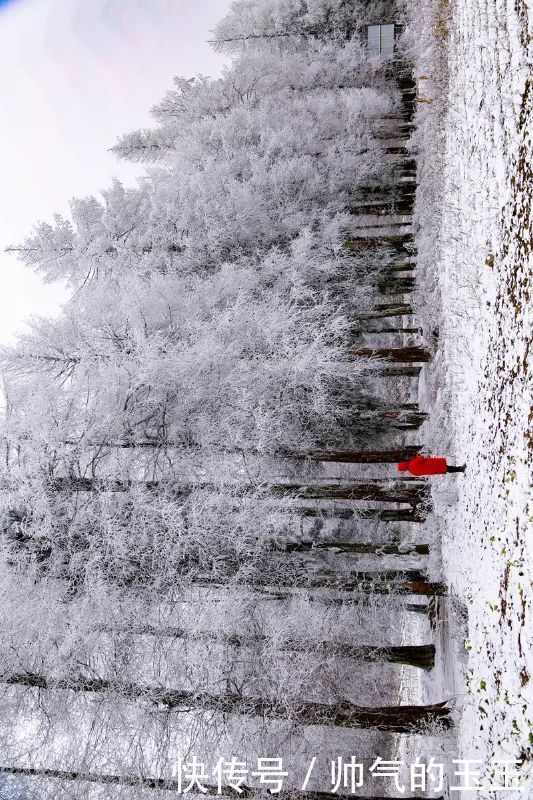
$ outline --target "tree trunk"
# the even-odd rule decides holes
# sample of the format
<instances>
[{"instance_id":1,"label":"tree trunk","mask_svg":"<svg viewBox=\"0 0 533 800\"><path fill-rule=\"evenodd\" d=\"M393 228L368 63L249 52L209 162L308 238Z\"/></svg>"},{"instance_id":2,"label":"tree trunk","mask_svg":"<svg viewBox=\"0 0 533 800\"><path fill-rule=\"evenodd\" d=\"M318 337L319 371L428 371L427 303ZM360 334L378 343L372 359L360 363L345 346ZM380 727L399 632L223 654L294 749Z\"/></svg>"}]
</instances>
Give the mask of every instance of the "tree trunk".
<instances>
[{"instance_id":1,"label":"tree trunk","mask_svg":"<svg viewBox=\"0 0 533 800\"><path fill-rule=\"evenodd\" d=\"M285 457L300 460L308 459L314 461L345 463L378 464L387 463L395 463L412 459L421 451L422 446L417 445L413 446L406 446L400 449L380 451L337 451L333 450L323 451L312 451L297 453L288 451L281 454Z\"/></svg>"},{"instance_id":2,"label":"tree trunk","mask_svg":"<svg viewBox=\"0 0 533 800\"><path fill-rule=\"evenodd\" d=\"M354 582L347 582L340 585L330 584L326 586L321 584L318 580L313 583L315 584L304 587L313 589L322 588L335 589L338 591L371 595L392 595L405 596L412 595L430 597L447 596L447 588L442 582L429 582L421 580L416 581L382 581L374 580L365 582L361 580Z\"/></svg>"},{"instance_id":3,"label":"tree trunk","mask_svg":"<svg viewBox=\"0 0 533 800\"><path fill-rule=\"evenodd\" d=\"M349 213L355 216L366 215L375 215L375 214L387 216L394 215L408 215L412 213L414 206L415 195L395 200L390 198L386 201L379 201L348 205L346 209Z\"/></svg>"},{"instance_id":4,"label":"tree trunk","mask_svg":"<svg viewBox=\"0 0 533 800\"><path fill-rule=\"evenodd\" d=\"M378 221L368 222L360 222L354 221L352 228L356 232L371 232L373 237L376 237L383 229L398 228L404 228L407 226L411 225L411 220L402 220L400 219L390 220L385 217L380 215L380 219ZM401 235L387 233L386 236L393 235Z\"/></svg>"},{"instance_id":5,"label":"tree trunk","mask_svg":"<svg viewBox=\"0 0 533 800\"><path fill-rule=\"evenodd\" d=\"M383 304L377 305L371 313L359 316L358 320L368 320L379 319L398 316L410 316L414 313L411 305L402 303L390 303L388 304Z\"/></svg>"},{"instance_id":6,"label":"tree trunk","mask_svg":"<svg viewBox=\"0 0 533 800\"><path fill-rule=\"evenodd\" d=\"M99 773L60 770L56 769L38 768L8 767L0 766L0 773L17 776L28 777L38 777L75 782L87 782L105 785L116 785L147 789L167 790L177 792L181 789L180 782L176 779L153 778L140 776L114 775ZM236 792L229 787L223 787L223 795L237 796ZM218 786L210 786L205 794L214 795L218 794Z\"/></svg>"},{"instance_id":7,"label":"tree trunk","mask_svg":"<svg viewBox=\"0 0 533 800\"><path fill-rule=\"evenodd\" d=\"M412 272L416 267L416 261L410 259L406 260L396 260L390 263L383 271L384 274L396 274L404 272Z\"/></svg>"},{"instance_id":8,"label":"tree trunk","mask_svg":"<svg viewBox=\"0 0 533 800\"><path fill-rule=\"evenodd\" d=\"M72 446L84 445L88 447L116 448L123 449L148 448L156 449L167 446L180 446L180 443L176 441L160 440L115 440L85 441L82 439L64 439L61 444Z\"/></svg>"},{"instance_id":9,"label":"tree trunk","mask_svg":"<svg viewBox=\"0 0 533 800\"><path fill-rule=\"evenodd\" d=\"M412 155L412 152L404 145L388 145L383 148L383 152L388 155L398 155L408 157Z\"/></svg>"},{"instance_id":10,"label":"tree trunk","mask_svg":"<svg viewBox=\"0 0 533 800\"><path fill-rule=\"evenodd\" d=\"M390 114L380 117L379 123L391 123L394 130L407 132L415 129L416 127L413 121L413 115L408 112L402 104L402 107Z\"/></svg>"},{"instance_id":11,"label":"tree trunk","mask_svg":"<svg viewBox=\"0 0 533 800\"><path fill-rule=\"evenodd\" d=\"M167 779L142 776L112 775L108 774L60 770L43 768L15 767L0 766L0 774L24 777L39 777L69 781L88 782L104 785L116 785L147 789L167 790L183 794L183 789L188 783L184 780L180 782L177 778ZM251 798L263 798L271 793L262 789L256 789L243 784L241 794L230 786L221 786L209 784L201 780L202 785L206 791L202 792L192 789L186 793L190 796L221 796ZM301 791L297 789L287 789L273 795L280 800L331 800L332 796L331 792L309 791ZM340 800L395 800L389 796L383 797L372 795L371 797L337 794L333 795ZM418 798L402 796L402 800L416 800ZM434 800L445 800L441 797Z\"/></svg>"},{"instance_id":12,"label":"tree trunk","mask_svg":"<svg viewBox=\"0 0 533 800\"><path fill-rule=\"evenodd\" d=\"M346 208L349 209L351 202L358 202L362 199L365 201L390 203L398 199L415 198L417 189L416 183L412 182L407 183L397 181L387 184L381 183L377 185L363 185L355 187L353 195L349 199Z\"/></svg>"},{"instance_id":13,"label":"tree trunk","mask_svg":"<svg viewBox=\"0 0 533 800\"><path fill-rule=\"evenodd\" d=\"M398 129L413 130L415 127L414 123L405 122L405 115L403 111L395 111L388 114L380 116L379 122L390 121L395 122L395 127L398 127Z\"/></svg>"},{"instance_id":14,"label":"tree trunk","mask_svg":"<svg viewBox=\"0 0 533 800\"><path fill-rule=\"evenodd\" d=\"M297 577L291 576L289 580L281 577L276 584L272 583L272 577L255 575L251 578L247 577L243 578L236 577L225 582L207 577L195 579L190 583L206 588L236 586L247 587L253 590L267 590L275 593L288 588L310 590L325 589L343 593L369 595L396 595L400 596L413 595L432 597L437 596L446 596L447 592L446 586L439 582L429 582L426 575L418 570L389 570L377 572L349 572L326 575L314 575Z\"/></svg>"},{"instance_id":15,"label":"tree trunk","mask_svg":"<svg viewBox=\"0 0 533 800\"><path fill-rule=\"evenodd\" d=\"M353 417L358 420L363 419L371 420L376 419L388 423L388 427L398 430L417 430L428 417L427 413L419 411L402 409L383 410L368 412L354 412ZM404 374L403 370L407 369L411 371L411 367L395 367L387 372L381 368L376 374L388 376L393 370L395 374L400 369L400 374ZM398 459L401 460L409 460L407 459ZM414 369L421 369L417 367Z\"/></svg>"},{"instance_id":16,"label":"tree trunk","mask_svg":"<svg viewBox=\"0 0 533 800\"><path fill-rule=\"evenodd\" d=\"M386 295L399 295L412 293L416 287L416 280L413 276L401 275L390 275L379 280L377 286L379 293Z\"/></svg>"},{"instance_id":17,"label":"tree trunk","mask_svg":"<svg viewBox=\"0 0 533 800\"><path fill-rule=\"evenodd\" d=\"M384 234L380 236L356 237L344 242L344 247L351 251L358 251L370 248L387 246L399 253L408 252L414 249L413 242L413 237L411 233L406 234Z\"/></svg>"},{"instance_id":18,"label":"tree trunk","mask_svg":"<svg viewBox=\"0 0 533 800\"><path fill-rule=\"evenodd\" d=\"M308 576L298 585L308 589L336 589L349 592L359 592L365 594L391 594L406 595L410 594L431 596L447 594L444 584L433 582L428 582L426 574L419 570L384 570L379 572L359 571L332 574L328 576Z\"/></svg>"},{"instance_id":19,"label":"tree trunk","mask_svg":"<svg viewBox=\"0 0 533 800\"><path fill-rule=\"evenodd\" d=\"M369 607L370 603L373 603L371 591L358 595L348 593L344 596L332 596L307 594L306 601L334 607L347 606ZM254 598L258 601L269 601L286 602L295 597L295 592L283 590L265 584L264 586L244 586L239 588L249 589L253 591ZM395 595L395 603L397 603L399 613L403 611L416 613L427 614L429 609L429 603L416 604L402 599L408 595L404 594ZM423 598L427 597L429 602L437 596L446 595L446 591L442 584L433 584L440 590L438 595L430 593L417 595ZM201 599L201 602L208 604L219 602L212 596ZM227 590L227 584L216 585L211 582L210 587Z\"/></svg>"},{"instance_id":20,"label":"tree trunk","mask_svg":"<svg viewBox=\"0 0 533 800\"><path fill-rule=\"evenodd\" d=\"M445 702L433 705L376 707L361 707L346 703L332 704L295 700L294 706L273 698L248 697L238 693L227 693L215 695L202 691L163 688L112 679L85 677L55 679L36 673L22 673L5 676L0 680L5 684L41 689L66 690L75 692L108 693L132 701L139 700L152 703L162 710L191 712L195 711L258 716L268 719L281 719L302 725L316 725L351 728L368 728L399 733L424 733L429 725L436 724L446 728L452 728L451 711Z\"/></svg>"},{"instance_id":21,"label":"tree trunk","mask_svg":"<svg viewBox=\"0 0 533 800\"><path fill-rule=\"evenodd\" d=\"M380 124L382 120L380 119L376 120L378 127L374 130L372 134L375 139L386 141L395 140L393 141L401 140L406 143L408 143L410 134L416 126L408 124L402 124L395 126L386 125L384 126Z\"/></svg>"},{"instance_id":22,"label":"tree trunk","mask_svg":"<svg viewBox=\"0 0 533 800\"><path fill-rule=\"evenodd\" d=\"M101 478L59 477L54 477L47 481L46 486L49 490L60 492L66 491L79 492L113 492L124 493L137 486L141 487L148 491L154 491L164 486L158 481L135 481L127 479ZM191 486L186 486L175 490L176 495L187 493L191 492Z\"/></svg>"},{"instance_id":23,"label":"tree trunk","mask_svg":"<svg viewBox=\"0 0 533 800\"><path fill-rule=\"evenodd\" d=\"M394 377L418 377L421 372L421 366L397 366L399 367L384 368L377 370L368 370L366 374L369 374L387 378Z\"/></svg>"},{"instance_id":24,"label":"tree trunk","mask_svg":"<svg viewBox=\"0 0 533 800\"><path fill-rule=\"evenodd\" d=\"M409 460L417 455L423 446L407 446L400 449L387 451L317 450L298 452L280 450L272 454L277 457L286 459L346 463L393 463ZM164 447L180 447L180 442L169 440L157 440L149 441L139 440L95 441L71 440L63 440L63 444L78 446L83 443L88 447L99 447L123 449L148 448L156 449ZM413 412L407 412L401 410L392 412L388 411L364 412L370 414L374 417L390 419L394 422L398 422L401 428L413 421ZM236 448L235 453L243 452ZM252 452L257 455L262 455L256 451ZM420 412L416 414L417 418Z\"/></svg>"},{"instance_id":25,"label":"tree trunk","mask_svg":"<svg viewBox=\"0 0 533 800\"><path fill-rule=\"evenodd\" d=\"M429 545L425 544L414 544L402 546L401 544L385 542L387 543L359 542L354 543L348 542L339 542L335 540L305 540L297 542L290 542L278 548L273 548L287 552L312 552L316 550L330 550L350 554L365 555L369 555L373 554L378 556L389 555L399 556L404 555L429 555Z\"/></svg>"},{"instance_id":26,"label":"tree trunk","mask_svg":"<svg viewBox=\"0 0 533 800\"><path fill-rule=\"evenodd\" d=\"M390 328L372 329L368 329L364 333L377 335L378 334L387 334L410 335L418 335L422 333L422 328L400 328L388 327Z\"/></svg>"},{"instance_id":27,"label":"tree trunk","mask_svg":"<svg viewBox=\"0 0 533 800\"><path fill-rule=\"evenodd\" d=\"M420 523L425 521L425 517L416 508L404 509L363 509L339 508L325 509L327 508L311 508L301 507L294 510L298 515L309 518L315 518L326 519L330 518L341 519L377 519L386 522L399 522L403 521Z\"/></svg>"},{"instance_id":28,"label":"tree trunk","mask_svg":"<svg viewBox=\"0 0 533 800\"><path fill-rule=\"evenodd\" d=\"M330 641L315 641L307 639L291 638L278 643L279 649L287 651L332 654L357 661L370 662L380 661L406 665L428 670L433 668L435 659L435 645L392 646L351 645L344 642ZM197 633L173 626L160 627L155 625L142 625L126 626L104 624L93 627L96 632L141 636L151 636L155 638L176 639L183 639L202 642L208 640L236 647L252 647L272 643L272 637L249 634L229 634L205 631Z\"/></svg>"},{"instance_id":29,"label":"tree trunk","mask_svg":"<svg viewBox=\"0 0 533 800\"><path fill-rule=\"evenodd\" d=\"M316 485L274 484L268 487L268 494L275 497L291 497L297 499L330 499L363 500L398 503L420 503L429 496L429 485L423 482L409 483L398 481L384 487L379 481L369 482L358 484L320 484ZM149 481L138 481L114 479L56 477L48 480L47 487L53 491L93 492L97 491L126 492L135 486L151 491L167 488L173 495L182 496L189 494L195 489L216 490L215 484L201 484L175 485L171 482ZM252 493L261 487L246 485L226 486L226 491L237 496Z\"/></svg>"},{"instance_id":30,"label":"tree trunk","mask_svg":"<svg viewBox=\"0 0 533 800\"><path fill-rule=\"evenodd\" d=\"M403 606L405 610L412 613L425 614L429 613L429 604L421 604L407 603Z\"/></svg>"},{"instance_id":31,"label":"tree trunk","mask_svg":"<svg viewBox=\"0 0 533 800\"><path fill-rule=\"evenodd\" d=\"M378 519L385 522L408 522L421 523L425 521L426 517L420 512L419 508L415 506L409 509L362 509L360 513L360 518L365 519Z\"/></svg>"},{"instance_id":32,"label":"tree trunk","mask_svg":"<svg viewBox=\"0 0 533 800\"><path fill-rule=\"evenodd\" d=\"M416 162L407 162L395 168L395 174L396 178L400 180L411 179L414 184L417 176L417 169Z\"/></svg>"},{"instance_id":33,"label":"tree trunk","mask_svg":"<svg viewBox=\"0 0 533 800\"><path fill-rule=\"evenodd\" d=\"M412 74L412 71L406 67L398 74L398 69L389 70L389 76L394 78L400 90L409 90L413 91L416 90L416 82Z\"/></svg>"},{"instance_id":34,"label":"tree trunk","mask_svg":"<svg viewBox=\"0 0 533 800\"><path fill-rule=\"evenodd\" d=\"M355 408L352 412L352 419L355 420L379 421L386 424L390 428L400 430L417 430L429 415L416 409L407 409L401 406L397 408L387 409L379 409L368 411L358 411ZM394 367L390 370L411 370L413 367ZM389 373L381 367L376 373L382 376Z\"/></svg>"},{"instance_id":35,"label":"tree trunk","mask_svg":"<svg viewBox=\"0 0 533 800\"><path fill-rule=\"evenodd\" d=\"M332 499L355 500L366 500L379 502L419 504L429 497L429 485L423 482L407 484L397 482L388 486L381 485L378 481L358 484L331 484L307 485L275 484L269 487L269 493L275 496L293 497L297 499Z\"/></svg>"},{"instance_id":36,"label":"tree trunk","mask_svg":"<svg viewBox=\"0 0 533 800\"><path fill-rule=\"evenodd\" d=\"M386 647L352 647L346 644L340 644L336 650L340 656L368 662L382 661L427 670L433 669L435 662L435 645L400 646ZM324 643L324 653L329 654L328 643Z\"/></svg>"},{"instance_id":37,"label":"tree trunk","mask_svg":"<svg viewBox=\"0 0 533 800\"><path fill-rule=\"evenodd\" d=\"M390 362L399 363L426 363L430 361L432 357L431 351L422 346L404 346L406 347L356 348L348 350L348 356L351 358L370 358L385 359Z\"/></svg>"}]
</instances>

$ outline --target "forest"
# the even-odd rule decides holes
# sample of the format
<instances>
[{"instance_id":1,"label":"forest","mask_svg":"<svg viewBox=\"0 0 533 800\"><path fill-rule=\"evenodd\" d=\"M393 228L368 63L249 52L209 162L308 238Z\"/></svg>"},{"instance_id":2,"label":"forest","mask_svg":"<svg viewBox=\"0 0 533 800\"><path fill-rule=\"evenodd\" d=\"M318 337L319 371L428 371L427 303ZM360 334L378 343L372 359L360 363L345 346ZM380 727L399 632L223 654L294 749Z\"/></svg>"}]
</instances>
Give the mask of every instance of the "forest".
<instances>
[{"instance_id":1,"label":"forest","mask_svg":"<svg viewBox=\"0 0 533 800\"><path fill-rule=\"evenodd\" d=\"M154 126L120 136L114 155L140 165L135 189L114 181L99 197L73 198L70 217L40 224L10 250L48 282L66 283L71 295L57 319L34 318L28 331L0 352L5 398L1 424L0 525L0 770L13 798L158 798L181 793L260 797L269 791L294 800L322 800L332 793L331 763L356 763L367 772L364 786L345 770L335 793L355 797L443 797L444 778L401 790L391 766L423 739L451 749L455 717L449 695L415 696L407 687L438 668L442 655L434 628L449 592L440 568L438 535L424 524L433 511L428 480L399 475L394 464L427 451L416 386L433 355L435 340L423 334L413 299L417 273L417 230L413 220L417 186L416 112L421 99L404 35L407 18L403 3L338 0L236 0L211 35L213 47L229 59L221 77L180 77L152 110ZM387 58L367 50L367 25L394 22L394 54ZM283 785L261 778L260 762L285 775ZM303 781L314 756L316 768L307 787Z\"/></svg>"}]
</instances>

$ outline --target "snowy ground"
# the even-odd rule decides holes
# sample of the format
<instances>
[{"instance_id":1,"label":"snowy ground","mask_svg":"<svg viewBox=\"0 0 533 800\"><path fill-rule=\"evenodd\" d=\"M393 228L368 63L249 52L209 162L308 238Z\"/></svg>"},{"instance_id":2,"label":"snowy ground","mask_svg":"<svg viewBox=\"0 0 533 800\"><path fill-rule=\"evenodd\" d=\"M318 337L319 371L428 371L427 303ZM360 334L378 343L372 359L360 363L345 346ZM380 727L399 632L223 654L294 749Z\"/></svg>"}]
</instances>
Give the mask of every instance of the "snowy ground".
<instances>
[{"instance_id":1,"label":"snowy ground","mask_svg":"<svg viewBox=\"0 0 533 800\"><path fill-rule=\"evenodd\" d=\"M420 382L421 405L432 412L423 437L429 449L449 455L452 463L467 463L467 474L434 482L435 522L441 528L445 577L454 593L468 609L467 662L445 681L455 692L459 725L457 758L481 759L482 783L489 784L490 762L496 759L519 759L521 794L510 791L465 793L464 797L533 797L533 652L531 610L533 563L533 541L527 507L532 456L528 444L529 271L531 262L532 98L527 76L531 66L531 23L525 2L498 0L435 0L414 15L409 37L416 54L419 94L432 102L420 103L417 145L420 153L419 250L419 310L424 330L437 355Z\"/></svg>"}]
</instances>

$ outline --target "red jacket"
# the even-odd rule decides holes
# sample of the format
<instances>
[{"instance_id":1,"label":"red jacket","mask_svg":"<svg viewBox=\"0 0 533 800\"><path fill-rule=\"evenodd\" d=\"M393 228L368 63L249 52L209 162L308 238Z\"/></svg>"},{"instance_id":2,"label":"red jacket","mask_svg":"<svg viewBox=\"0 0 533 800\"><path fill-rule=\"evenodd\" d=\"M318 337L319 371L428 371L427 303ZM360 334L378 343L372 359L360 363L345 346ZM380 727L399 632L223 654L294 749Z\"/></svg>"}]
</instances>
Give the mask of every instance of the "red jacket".
<instances>
[{"instance_id":1,"label":"red jacket","mask_svg":"<svg viewBox=\"0 0 533 800\"><path fill-rule=\"evenodd\" d=\"M414 476L422 476L440 474L445 474L447 471L447 463L446 458L440 457L430 457L418 455L408 462L401 462L397 465L400 472L408 471Z\"/></svg>"}]
</instances>

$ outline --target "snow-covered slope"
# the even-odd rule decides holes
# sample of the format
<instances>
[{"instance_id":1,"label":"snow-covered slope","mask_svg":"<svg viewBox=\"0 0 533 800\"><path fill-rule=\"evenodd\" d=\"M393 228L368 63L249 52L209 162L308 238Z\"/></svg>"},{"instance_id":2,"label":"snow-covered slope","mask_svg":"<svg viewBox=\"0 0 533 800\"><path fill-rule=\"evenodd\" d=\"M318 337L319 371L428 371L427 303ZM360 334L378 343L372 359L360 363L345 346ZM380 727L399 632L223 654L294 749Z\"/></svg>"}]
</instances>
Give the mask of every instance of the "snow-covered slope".
<instances>
[{"instance_id":1,"label":"snow-covered slope","mask_svg":"<svg viewBox=\"0 0 533 800\"><path fill-rule=\"evenodd\" d=\"M436 356L420 384L421 404L433 410L424 435L428 446L467 466L467 474L434 484L435 512L442 522L445 573L454 593L468 605L467 671L457 689L460 716L458 758L481 759L480 771L488 784L491 760L518 759L523 798L533 796L533 681L531 603L533 543L527 508L531 457L527 439L530 381L528 362L530 318L528 273L531 261L531 84L526 81L531 61L531 20L525 2L506 3L501 0L458 0L450 5L443 0L411 9L412 22L407 35L417 60L420 96L432 102L420 103L417 142L420 151L419 242L419 308L426 334L435 346ZM489 793L480 791L479 797L513 797L517 792Z\"/></svg>"}]
</instances>

